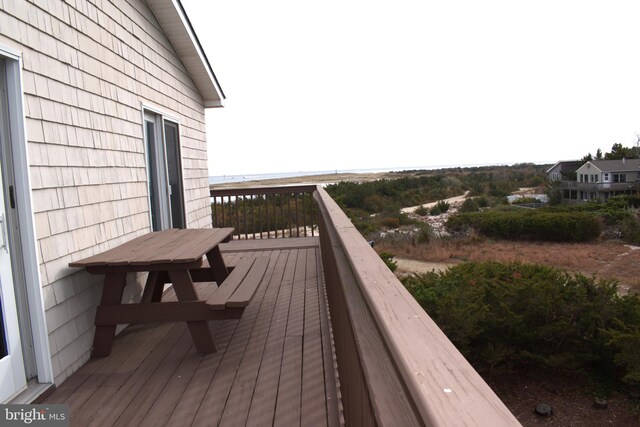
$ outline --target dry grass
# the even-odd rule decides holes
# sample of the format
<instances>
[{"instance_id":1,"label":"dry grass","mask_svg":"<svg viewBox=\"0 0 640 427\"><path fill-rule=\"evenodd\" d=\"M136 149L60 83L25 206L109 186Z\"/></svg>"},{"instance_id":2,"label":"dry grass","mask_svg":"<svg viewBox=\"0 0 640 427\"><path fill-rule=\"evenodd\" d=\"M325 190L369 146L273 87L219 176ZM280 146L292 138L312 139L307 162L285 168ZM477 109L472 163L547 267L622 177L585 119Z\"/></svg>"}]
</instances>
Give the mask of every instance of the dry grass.
<instances>
[{"instance_id":1,"label":"dry grass","mask_svg":"<svg viewBox=\"0 0 640 427\"><path fill-rule=\"evenodd\" d=\"M392 247L382 242L376 244L376 251L388 251L400 257L430 262L456 263L466 261L482 261L491 260L507 262L514 261L545 264L572 272L577 272L587 275L596 275L602 278L619 280L622 292L628 289L640 294L640 250L635 250L621 242L608 241L580 244L567 244L536 242L495 241L476 237L465 239L451 239L437 240L429 244L416 246L410 245Z\"/></svg>"}]
</instances>

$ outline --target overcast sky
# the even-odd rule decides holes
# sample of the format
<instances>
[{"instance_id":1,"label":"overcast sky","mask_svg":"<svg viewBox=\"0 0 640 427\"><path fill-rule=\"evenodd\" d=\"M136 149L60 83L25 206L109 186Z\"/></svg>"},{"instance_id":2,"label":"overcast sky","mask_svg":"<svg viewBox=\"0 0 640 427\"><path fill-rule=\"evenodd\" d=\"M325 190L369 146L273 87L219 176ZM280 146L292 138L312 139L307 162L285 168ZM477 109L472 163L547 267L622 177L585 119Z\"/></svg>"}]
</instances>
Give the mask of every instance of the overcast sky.
<instances>
[{"instance_id":1,"label":"overcast sky","mask_svg":"<svg viewBox=\"0 0 640 427\"><path fill-rule=\"evenodd\" d=\"M387 168L397 170L418 167L529 162L541 163L577 158L601 148L607 152L613 143L632 146L640 129L640 1L529 1L327 0L320 2L297 0L181 0L227 97L225 108L206 110L210 175L246 174L303 171Z\"/></svg>"}]
</instances>

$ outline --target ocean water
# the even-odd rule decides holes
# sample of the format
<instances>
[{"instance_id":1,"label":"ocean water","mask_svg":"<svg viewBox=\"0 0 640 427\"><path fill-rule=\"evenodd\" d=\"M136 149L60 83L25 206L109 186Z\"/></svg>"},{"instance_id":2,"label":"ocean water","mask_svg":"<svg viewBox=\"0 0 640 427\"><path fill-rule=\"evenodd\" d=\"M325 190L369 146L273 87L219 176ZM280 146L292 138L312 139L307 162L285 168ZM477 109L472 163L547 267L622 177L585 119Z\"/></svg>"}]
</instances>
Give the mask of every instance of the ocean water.
<instances>
[{"instance_id":1,"label":"ocean water","mask_svg":"<svg viewBox=\"0 0 640 427\"><path fill-rule=\"evenodd\" d=\"M259 174L229 175L225 175L209 176L209 184L214 184L240 182L273 179L316 175L348 173L371 173L388 172L397 171L395 172L414 170L435 170L440 169L491 166L498 166L504 164L468 164L448 165L404 167L376 168L363 169L333 170L304 171L290 172L283 172Z\"/></svg>"},{"instance_id":2,"label":"ocean water","mask_svg":"<svg viewBox=\"0 0 640 427\"><path fill-rule=\"evenodd\" d=\"M332 170L310 171L286 172L259 174L233 175L209 176L209 184L214 184L240 182L273 179L306 176L329 174L354 173L371 173L395 171L405 170L413 168L382 168L378 169L364 169L342 170Z\"/></svg>"}]
</instances>

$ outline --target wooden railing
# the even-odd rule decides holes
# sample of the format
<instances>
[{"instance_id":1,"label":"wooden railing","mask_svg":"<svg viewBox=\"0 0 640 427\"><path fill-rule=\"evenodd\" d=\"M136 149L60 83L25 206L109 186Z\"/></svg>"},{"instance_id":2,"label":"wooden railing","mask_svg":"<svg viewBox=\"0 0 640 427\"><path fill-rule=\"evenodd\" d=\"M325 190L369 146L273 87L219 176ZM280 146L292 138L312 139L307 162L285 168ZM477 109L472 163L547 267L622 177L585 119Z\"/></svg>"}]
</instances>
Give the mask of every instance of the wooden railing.
<instances>
[{"instance_id":1,"label":"wooden railing","mask_svg":"<svg viewBox=\"0 0 640 427\"><path fill-rule=\"evenodd\" d=\"M321 187L313 194L318 204L321 249L338 369L345 421L348 426L412 426L416 425L439 426L507 426L520 425L518 421L391 272L355 228L339 207Z\"/></svg>"},{"instance_id":2,"label":"wooden railing","mask_svg":"<svg viewBox=\"0 0 640 427\"><path fill-rule=\"evenodd\" d=\"M336 356L345 424L351 426L516 426L520 424L490 388L407 291L356 229L341 209L321 187L306 186L262 189L212 190L211 196L218 199L218 204L214 209L214 226L241 226L241 238L251 238L253 234L241 218L251 218L250 214L244 213L243 201L260 196L279 194L283 197L313 197L313 216L317 219L311 227L311 234L319 235L323 267ZM298 223L270 232L281 237L296 236L295 230L307 229L310 223ZM284 208L276 203L276 211L287 212L286 202ZM256 236L267 237L267 232L257 232ZM228 210L228 203L234 203L234 209ZM267 196L263 203L273 203ZM235 218L229 222L222 218L223 211L226 219ZM227 196L231 201L220 202Z\"/></svg>"},{"instance_id":3,"label":"wooden railing","mask_svg":"<svg viewBox=\"0 0 640 427\"><path fill-rule=\"evenodd\" d=\"M269 187L257 187L234 189L210 189L213 227L235 227L234 239L254 239L317 236L317 210L312 195L317 186L305 186Z\"/></svg>"}]
</instances>

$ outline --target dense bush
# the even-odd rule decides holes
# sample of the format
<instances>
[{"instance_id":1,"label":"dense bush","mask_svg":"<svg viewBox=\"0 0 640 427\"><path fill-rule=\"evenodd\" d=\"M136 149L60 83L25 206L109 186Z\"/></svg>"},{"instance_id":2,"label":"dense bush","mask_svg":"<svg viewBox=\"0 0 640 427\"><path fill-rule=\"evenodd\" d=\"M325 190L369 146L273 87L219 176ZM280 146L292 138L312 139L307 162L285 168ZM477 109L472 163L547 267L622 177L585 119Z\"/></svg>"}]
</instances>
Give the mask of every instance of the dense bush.
<instances>
[{"instance_id":1,"label":"dense bush","mask_svg":"<svg viewBox=\"0 0 640 427\"><path fill-rule=\"evenodd\" d=\"M394 173L394 178L359 183L353 182L343 182L327 186L326 190L342 208L352 208L364 210L370 213L379 213L388 206L401 207L411 206L432 201L440 200L459 195L469 189L473 196L489 195L495 197L504 197L520 187L529 187L538 185L544 181L546 165L520 164L511 166L501 166L412 171Z\"/></svg>"},{"instance_id":2,"label":"dense bush","mask_svg":"<svg viewBox=\"0 0 640 427\"><path fill-rule=\"evenodd\" d=\"M481 197L474 198L479 208L485 208L489 206L489 200L484 196L479 196Z\"/></svg>"},{"instance_id":3,"label":"dense bush","mask_svg":"<svg viewBox=\"0 0 640 427\"><path fill-rule=\"evenodd\" d=\"M579 204L551 206L545 207L540 211L549 212L568 212L572 213L579 212L589 212L598 215L604 220L607 225L614 226L625 220L637 206L640 202L640 196L626 195L612 197L605 202L591 201Z\"/></svg>"},{"instance_id":4,"label":"dense bush","mask_svg":"<svg viewBox=\"0 0 640 427\"><path fill-rule=\"evenodd\" d=\"M450 207L450 205L447 201L441 200L439 200L429 211L430 215L435 216L439 215L448 211Z\"/></svg>"},{"instance_id":5,"label":"dense bush","mask_svg":"<svg viewBox=\"0 0 640 427\"><path fill-rule=\"evenodd\" d=\"M485 236L513 240L535 240L565 242L583 242L596 239L602 233L602 225L596 216L585 212L546 212L527 210L509 211L494 211L463 213L450 217L447 222L446 227L450 232L458 232L467 228L473 228Z\"/></svg>"},{"instance_id":6,"label":"dense bush","mask_svg":"<svg viewBox=\"0 0 640 427\"><path fill-rule=\"evenodd\" d=\"M640 219L635 215L629 215L628 217L621 221L620 227L621 237L627 242L636 245L640 245Z\"/></svg>"},{"instance_id":7,"label":"dense bush","mask_svg":"<svg viewBox=\"0 0 640 427\"><path fill-rule=\"evenodd\" d=\"M640 299L636 296L618 296L616 282L569 274L550 267L532 264L485 262L459 264L442 273L431 272L402 279L405 286L456 346L478 370L485 371L523 367L549 369L578 373L589 372L593 378L613 378L637 385L640 380Z\"/></svg>"},{"instance_id":8,"label":"dense bush","mask_svg":"<svg viewBox=\"0 0 640 427\"><path fill-rule=\"evenodd\" d=\"M521 204L536 204L543 203L538 198L532 197L522 197L518 198L515 198L512 202L512 204L516 205Z\"/></svg>"},{"instance_id":9,"label":"dense bush","mask_svg":"<svg viewBox=\"0 0 640 427\"><path fill-rule=\"evenodd\" d=\"M431 242L434 237L434 233L432 227L427 223L420 223L418 226L418 230L415 235L414 242L416 244L425 244Z\"/></svg>"},{"instance_id":10,"label":"dense bush","mask_svg":"<svg viewBox=\"0 0 640 427\"><path fill-rule=\"evenodd\" d=\"M466 198L461 205L458 211L461 213L470 212L475 212L479 211L479 207L477 202L475 198Z\"/></svg>"},{"instance_id":11,"label":"dense bush","mask_svg":"<svg viewBox=\"0 0 640 427\"><path fill-rule=\"evenodd\" d=\"M419 205L414 211L415 214L421 216L425 216L429 214L429 209L425 206L423 205Z\"/></svg>"}]
</instances>

